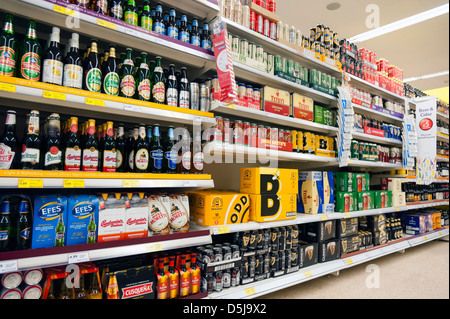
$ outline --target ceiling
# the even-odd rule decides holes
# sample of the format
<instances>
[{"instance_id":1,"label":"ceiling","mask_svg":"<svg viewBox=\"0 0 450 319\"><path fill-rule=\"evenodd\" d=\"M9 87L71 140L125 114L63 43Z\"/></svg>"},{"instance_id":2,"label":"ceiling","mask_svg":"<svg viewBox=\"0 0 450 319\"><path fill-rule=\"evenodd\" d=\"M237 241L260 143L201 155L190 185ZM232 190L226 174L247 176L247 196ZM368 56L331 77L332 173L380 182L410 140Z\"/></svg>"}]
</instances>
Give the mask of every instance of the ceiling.
<instances>
[{"instance_id":1,"label":"ceiling","mask_svg":"<svg viewBox=\"0 0 450 319\"><path fill-rule=\"evenodd\" d=\"M321 0L309 1L289 0L277 0L277 12L282 22L296 26L304 35L309 34L309 30L318 24L326 25L339 34L340 39L349 38L371 30L366 25L366 20L370 13L366 13L367 5L376 4L380 9L380 26L388 24L412 16L448 3L448 0ZM405 79L449 70L449 13L436 18L357 44L358 48L364 47L375 52L378 58L386 58L391 63L403 69ZM430 79L414 81L409 84L424 91L449 86L449 75ZM332 12L326 8L329 3L339 2L342 7Z\"/></svg>"}]
</instances>

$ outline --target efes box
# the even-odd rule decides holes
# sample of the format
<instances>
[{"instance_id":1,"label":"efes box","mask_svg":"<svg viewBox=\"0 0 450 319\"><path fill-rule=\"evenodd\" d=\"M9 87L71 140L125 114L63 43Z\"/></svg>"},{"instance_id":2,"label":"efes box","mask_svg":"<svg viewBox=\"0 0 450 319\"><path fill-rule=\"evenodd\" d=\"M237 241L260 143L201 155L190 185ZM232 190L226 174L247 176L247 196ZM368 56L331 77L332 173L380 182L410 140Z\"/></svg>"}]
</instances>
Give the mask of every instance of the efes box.
<instances>
[{"instance_id":1,"label":"efes box","mask_svg":"<svg viewBox=\"0 0 450 319\"><path fill-rule=\"evenodd\" d=\"M314 102L312 99L296 93L292 93L294 94L291 94L291 100L290 117L301 119L309 121L313 121L314 117Z\"/></svg>"},{"instance_id":2,"label":"efes box","mask_svg":"<svg viewBox=\"0 0 450 319\"><path fill-rule=\"evenodd\" d=\"M294 169L259 168L241 168L240 173L240 192L246 194L298 194L298 170Z\"/></svg>"},{"instance_id":3,"label":"efes box","mask_svg":"<svg viewBox=\"0 0 450 319\"><path fill-rule=\"evenodd\" d=\"M276 89L268 86L265 86L262 90L261 94L262 104L263 111L267 112L286 116L290 116L290 92Z\"/></svg>"},{"instance_id":4,"label":"efes box","mask_svg":"<svg viewBox=\"0 0 450 319\"><path fill-rule=\"evenodd\" d=\"M45 196L36 196L34 199L33 223L31 247L32 249L53 247L65 245L65 237L67 221L67 199L65 196L55 195L47 195Z\"/></svg>"},{"instance_id":5,"label":"efes box","mask_svg":"<svg viewBox=\"0 0 450 319\"><path fill-rule=\"evenodd\" d=\"M93 195L73 195L68 198L67 224L66 245L70 245L92 243L97 243L97 235L99 211L99 201L97 196Z\"/></svg>"},{"instance_id":6,"label":"efes box","mask_svg":"<svg viewBox=\"0 0 450 319\"><path fill-rule=\"evenodd\" d=\"M250 194L250 220L257 222L268 222L286 220L295 219L297 216L297 194L285 194L273 195L269 194L261 195L256 195Z\"/></svg>"},{"instance_id":7,"label":"efes box","mask_svg":"<svg viewBox=\"0 0 450 319\"><path fill-rule=\"evenodd\" d=\"M190 201L191 209L194 215L194 221L201 225L207 226L228 225L246 223L249 221L250 213L250 198L247 194L224 191L205 190L207 191L189 192L188 194Z\"/></svg>"},{"instance_id":8,"label":"efes box","mask_svg":"<svg viewBox=\"0 0 450 319\"><path fill-rule=\"evenodd\" d=\"M298 212L308 214L317 214L334 213L334 200L333 173L329 172L299 172L299 188L300 192L298 200Z\"/></svg>"}]
</instances>

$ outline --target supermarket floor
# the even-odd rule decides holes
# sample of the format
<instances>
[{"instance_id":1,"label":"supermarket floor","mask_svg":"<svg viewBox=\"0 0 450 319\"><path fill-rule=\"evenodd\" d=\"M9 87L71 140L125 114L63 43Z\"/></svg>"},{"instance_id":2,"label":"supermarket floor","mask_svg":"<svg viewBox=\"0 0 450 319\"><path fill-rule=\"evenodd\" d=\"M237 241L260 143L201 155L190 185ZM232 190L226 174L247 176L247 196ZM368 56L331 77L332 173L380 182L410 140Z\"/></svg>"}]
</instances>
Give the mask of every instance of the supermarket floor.
<instances>
[{"instance_id":1,"label":"supermarket floor","mask_svg":"<svg viewBox=\"0 0 450 319\"><path fill-rule=\"evenodd\" d=\"M339 276L329 275L261 297L260 299L449 299L449 243L442 241L434 241L429 243L408 249L404 254L396 253L345 270L341 270ZM378 272L379 277L375 276Z\"/></svg>"}]
</instances>

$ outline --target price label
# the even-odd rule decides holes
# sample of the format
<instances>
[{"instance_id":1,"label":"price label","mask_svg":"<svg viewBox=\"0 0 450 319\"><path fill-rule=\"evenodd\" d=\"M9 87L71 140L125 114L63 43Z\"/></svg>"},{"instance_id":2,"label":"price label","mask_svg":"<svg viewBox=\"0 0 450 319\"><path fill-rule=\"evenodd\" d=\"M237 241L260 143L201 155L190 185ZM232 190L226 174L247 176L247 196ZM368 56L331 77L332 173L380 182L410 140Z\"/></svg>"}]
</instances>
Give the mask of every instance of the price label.
<instances>
[{"instance_id":1,"label":"price label","mask_svg":"<svg viewBox=\"0 0 450 319\"><path fill-rule=\"evenodd\" d=\"M320 219L323 221L324 221L328 220L328 216L326 215L320 215Z\"/></svg>"},{"instance_id":2,"label":"price label","mask_svg":"<svg viewBox=\"0 0 450 319\"><path fill-rule=\"evenodd\" d=\"M97 24L101 26L115 30L116 30L116 26L115 24L101 19L97 19Z\"/></svg>"},{"instance_id":3,"label":"price label","mask_svg":"<svg viewBox=\"0 0 450 319\"><path fill-rule=\"evenodd\" d=\"M428 240L428 236L424 236L424 240Z\"/></svg>"},{"instance_id":4,"label":"price label","mask_svg":"<svg viewBox=\"0 0 450 319\"><path fill-rule=\"evenodd\" d=\"M217 227L217 232L219 235L222 234L226 234L230 232L229 227L227 226L220 226L222 227Z\"/></svg>"},{"instance_id":5,"label":"price label","mask_svg":"<svg viewBox=\"0 0 450 319\"><path fill-rule=\"evenodd\" d=\"M308 278L312 277L312 272L310 271L306 271L308 272L304 272L305 279L306 278Z\"/></svg>"},{"instance_id":6,"label":"price label","mask_svg":"<svg viewBox=\"0 0 450 319\"><path fill-rule=\"evenodd\" d=\"M255 294L256 294L256 290L255 287L253 287L245 289L245 293L247 296L251 296Z\"/></svg>"},{"instance_id":7,"label":"price label","mask_svg":"<svg viewBox=\"0 0 450 319\"><path fill-rule=\"evenodd\" d=\"M136 105L134 105L124 104L124 110L127 111L137 112L141 112L141 107Z\"/></svg>"},{"instance_id":8,"label":"price label","mask_svg":"<svg viewBox=\"0 0 450 319\"><path fill-rule=\"evenodd\" d=\"M48 91L43 91L43 97L46 98L51 99L64 100L65 102L66 98L66 95L64 93Z\"/></svg>"},{"instance_id":9,"label":"price label","mask_svg":"<svg viewBox=\"0 0 450 319\"><path fill-rule=\"evenodd\" d=\"M97 99L91 98L86 98L85 101L86 104L91 105L104 107L105 106L105 102L106 101Z\"/></svg>"},{"instance_id":10,"label":"price label","mask_svg":"<svg viewBox=\"0 0 450 319\"><path fill-rule=\"evenodd\" d=\"M66 188L85 188L85 180L84 180L67 179L63 180L63 187Z\"/></svg>"},{"instance_id":11,"label":"price label","mask_svg":"<svg viewBox=\"0 0 450 319\"><path fill-rule=\"evenodd\" d=\"M18 188L43 188L43 179L19 179L18 184Z\"/></svg>"},{"instance_id":12,"label":"price label","mask_svg":"<svg viewBox=\"0 0 450 319\"><path fill-rule=\"evenodd\" d=\"M352 258L351 260L350 258L346 260L347 264L349 265L353 264Z\"/></svg>"},{"instance_id":13,"label":"price label","mask_svg":"<svg viewBox=\"0 0 450 319\"><path fill-rule=\"evenodd\" d=\"M157 252L162 250L162 246L161 243L154 243L152 244L148 244L146 247L147 252Z\"/></svg>"},{"instance_id":14,"label":"price label","mask_svg":"<svg viewBox=\"0 0 450 319\"><path fill-rule=\"evenodd\" d=\"M18 270L18 261L16 260L9 260L7 261L1 261L0 264L0 274L6 273L13 272Z\"/></svg>"},{"instance_id":15,"label":"price label","mask_svg":"<svg viewBox=\"0 0 450 319\"><path fill-rule=\"evenodd\" d=\"M58 5L54 5L53 8L54 11L60 13L68 15L75 15L75 11L67 8L62 7Z\"/></svg>"},{"instance_id":16,"label":"price label","mask_svg":"<svg viewBox=\"0 0 450 319\"><path fill-rule=\"evenodd\" d=\"M345 213L344 216L346 218L351 218L351 217L350 213Z\"/></svg>"},{"instance_id":17,"label":"price label","mask_svg":"<svg viewBox=\"0 0 450 319\"><path fill-rule=\"evenodd\" d=\"M231 109L235 109L236 111L236 105L234 104L227 104L226 107Z\"/></svg>"},{"instance_id":18,"label":"price label","mask_svg":"<svg viewBox=\"0 0 450 319\"><path fill-rule=\"evenodd\" d=\"M8 92L13 93L17 92L16 91L16 86L11 84L5 83L0 83L0 91Z\"/></svg>"},{"instance_id":19,"label":"price label","mask_svg":"<svg viewBox=\"0 0 450 319\"><path fill-rule=\"evenodd\" d=\"M131 188L140 187L140 181L138 180L123 180L122 183L123 187L126 188Z\"/></svg>"},{"instance_id":20,"label":"price label","mask_svg":"<svg viewBox=\"0 0 450 319\"><path fill-rule=\"evenodd\" d=\"M88 252L83 252L81 253L71 253L67 255L68 257L68 264L80 263L81 262L86 262L90 261L89 254Z\"/></svg>"}]
</instances>

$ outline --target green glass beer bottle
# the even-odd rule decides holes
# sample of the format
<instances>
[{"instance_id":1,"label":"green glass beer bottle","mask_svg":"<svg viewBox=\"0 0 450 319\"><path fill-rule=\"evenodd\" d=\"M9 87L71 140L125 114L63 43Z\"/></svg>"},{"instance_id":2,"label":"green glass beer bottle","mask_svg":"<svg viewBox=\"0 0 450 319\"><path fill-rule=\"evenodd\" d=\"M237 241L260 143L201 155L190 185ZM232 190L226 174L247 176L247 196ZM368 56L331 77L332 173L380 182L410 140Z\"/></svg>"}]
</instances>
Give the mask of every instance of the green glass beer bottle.
<instances>
[{"instance_id":1,"label":"green glass beer bottle","mask_svg":"<svg viewBox=\"0 0 450 319\"><path fill-rule=\"evenodd\" d=\"M108 95L119 96L119 90L120 80L118 72L118 66L116 56L116 50L114 45L111 45L109 51L109 56L105 66L103 82L103 92Z\"/></svg>"},{"instance_id":2,"label":"green glass beer bottle","mask_svg":"<svg viewBox=\"0 0 450 319\"><path fill-rule=\"evenodd\" d=\"M34 20L29 20L28 25L28 29L26 37L22 44L21 48L21 52L20 69L19 76L22 78L33 81L40 81L41 63L41 47L37 39L36 30L36 24Z\"/></svg>"},{"instance_id":3,"label":"green glass beer bottle","mask_svg":"<svg viewBox=\"0 0 450 319\"><path fill-rule=\"evenodd\" d=\"M91 214L89 225L88 223L87 243L95 243L96 241L96 226L94 218L94 213Z\"/></svg>"},{"instance_id":4,"label":"green glass beer bottle","mask_svg":"<svg viewBox=\"0 0 450 319\"><path fill-rule=\"evenodd\" d=\"M150 101L151 94L151 90L150 71L147 62L147 53L142 52L141 55L141 61L136 77L136 99L144 101Z\"/></svg>"},{"instance_id":5,"label":"green glass beer bottle","mask_svg":"<svg viewBox=\"0 0 450 319\"><path fill-rule=\"evenodd\" d=\"M153 101L154 103L163 104L165 103L165 94L166 96L165 85L166 81L165 80L165 76L164 72L162 68L162 58L158 56L157 58L156 56L156 65L154 70L153 85Z\"/></svg>"},{"instance_id":6,"label":"green glass beer bottle","mask_svg":"<svg viewBox=\"0 0 450 319\"><path fill-rule=\"evenodd\" d=\"M134 76L134 63L132 59L132 49L128 48L126 50L126 58L123 64L122 69L120 85L120 96L127 98L134 98L136 89L136 86Z\"/></svg>"},{"instance_id":7,"label":"green glass beer bottle","mask_svg":"<svg viewBox=\"0 0 450 319\"><path fill-rule=\"evenodd\" d=\"M133 25L138 26L138 12L136 7L135 0L128 0L126 7L125 5L124 16L124 21Z\"/></svg>"},{"instance_id":8,"label":"green glass beer bottle","mask_svg":"<svg viewBox=\"0 0 450 319\"><path fill-rule=\"evenodd\" d=\"M16 39L14 34L13 17L11 14L6 14L4 26L2 31L0 35L0 75L7 76L14 76L15 72L17 55L17 46Z\"/></svg>"},{"instance_id":9,"label":"green glass beer bottle","mask_svg":"<svg viewBox=\"0 0 450 319\"><path fill-rule=\"evenodd\" d=\"M84 71L84 90L88 90L88 91L100 93L101 89L102 79L102 74L100 68L100 63L98 55L97 40L91 40L91 49L87 59L86 67Z\"/></svg>"},{"instance_id":10,"label":"green glass beer bottle","mask_svg":"<svg viewBox=\"0 0 450 319\"><path fill-rule=\"evenodd\" d=\"M143 8L142 13L139 18L140 24L141 27L148 30L152 31L153 29L153 22L150 11L150 5L149 0L144 0L143 4Z\"/></svg>"},{"instance_id":11,"label":"green glass beer bottle","mask_svg":"<svg viewBox=\"0 0 450 319\"><path fill-rule=\"evenodd\" d=\"M57 247L64 246L65 236L65 226L63 220L63 214L60 214L59 216L59 220L55 230L55 247Z\"/></svg>"}]
</instances>

